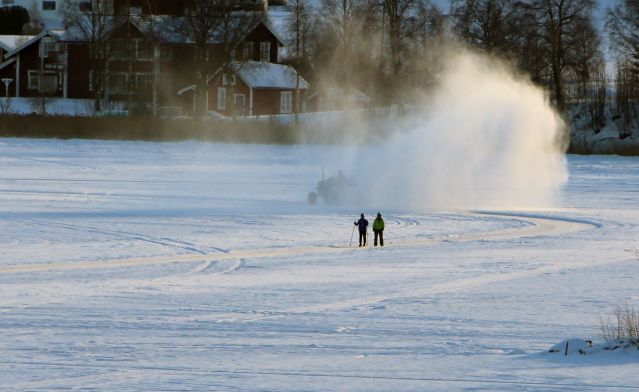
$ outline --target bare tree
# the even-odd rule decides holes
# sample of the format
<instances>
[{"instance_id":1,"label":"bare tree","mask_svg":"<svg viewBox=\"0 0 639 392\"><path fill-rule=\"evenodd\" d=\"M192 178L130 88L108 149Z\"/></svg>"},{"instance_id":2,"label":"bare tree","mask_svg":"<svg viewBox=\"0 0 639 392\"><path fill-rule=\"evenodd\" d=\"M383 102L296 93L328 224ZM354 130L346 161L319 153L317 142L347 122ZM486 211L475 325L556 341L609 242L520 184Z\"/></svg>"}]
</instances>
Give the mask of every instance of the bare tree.
<instances>
[{"instance_id":1,"label":"bare tree","mask_svg":"<svg viewBox=\"0 0 639 392\"><path fill-rule=\"evenodd\" d=\"M621 139L629 136L633 125L639 128L639 0L621 0L614 9L610 10L607 17L606 27L612 42L613 46L617 53L616 92L615 99L616 113L614 117Z\"/></svg>"},{"instance_id":2,"label":"bare tree","mask_svg":"<svg viewBox=\"0 0 639 392\"><path fill-rule=\"evenodd\" d=\"M441 42L447 40L444 28L444 16L437 6L428 2L418 2L411 14L412 33L410 39L406 40L402 53L402 68L400 76L395 78L395 84L399 78L402 94L408 98L412 95L419 99L425 90L433 86L436 82L436 76L442 66L441 57Z\"/></svg>"},{"instance_id":3,"label":"bare tree","mask_svg":"<svg viewBox=\"0 0 639 392\"><path fill-rule=\"evenodd\" d=\"M168 27L178 34L186 41L190 43L194 46L194 65L193 69L195 76L195 84L194 115L202 114L204 107L204 101L207 82L209 46L219 25L219 21L217 17L220 0L188 0L186 13L184 17L172 18L167 20Z\"/></svg>"},{"instance_id":4,"label":"bare tree","mask_svg":"<svg viewBox=\"0 0 639 392\"><path fill-rule=\"evenodd\" d=\"M549 60L548 64L549 74L552 86L552 90L557 107L560 111L564 111L566 107L566 91L565 78L568 71L576 72L580 61L576 56L586 48L592 48L588 41L592 40L596 34L596 30L593 26L593 18L592 14L595 4L593 0L534 0L532 4L536 17L538 32L544 44L545 54ZM588 30L588 34L583 33Z\"/></svg>"},{"instance_id":5,"label":"bare tree","mask_svg":"<svg viewBox=\"0 0 639 392\"><path fill-rule=\"evenodd\" d=\"M70 41L78 41L88 46L89 62L91 81L94 93L94 108L97 113L102 110L108 76L108 64L111 58L111 47L109 40L114 22L112 4L111 0L90 0L86 1L74 0L66 0L63 5L63 13Z\"/></svg>"},{"instance_id":6,"label":"bare tree","mask_svg":"<svg viewBox=\"0 0 639 392\"><path fill-rule=\"evenodd\" d=\"M256 11L249 9L235 7L235 1L231 0L218 0L222 3L216 15L220 25L216 31L215 41L221 43L221 57L212 60L215 67L210 70L212 74L218 66L222 68L224 74L233 75L237 74L242 67L253 66L259 66L254 64L246 65L252 59L243 57L241 53L241 45L245 40L248 34L261 22L265 22L265 14L261 11ZM238 114L245 114L243 113L238 113L238 106L235 100L235 83L230 83L229 87L229 92L226 96L228 107L230 107L233 120L235 120Z\"/></svg>"},{"instance_id":7,"label":"bare tree","mask_svg":"<svg viewBox=\"0 0 639 392\"><path fill-rule=\"evenodd\" d=\"M609 11L606 24L607 29L612 42L619 53L622 57L626 58L634 72L639 73L639 0L621 0L615 8Z\"/></svg>"},{"instance_id":8,"label":"bare tree","mask_svg":"<svg viewBox=\"0 0 639 392\"><path fill-rule=\"evenodd\" d=\"M605 124L605 109L607 100L609 83L606 73L605 65L602 61L594 72L585 90L586 106L587 109L591 127L594 133L599 133Z\"/></svg>"},{"instance_id":9,"label":"bare tree","mask_svg":"<svg viewBox=\"0 0 639 392\"><path fill-rule=\"evenodd\" d=\"M360 68L361 58L367 54L363 53L372 47L372 38L363 33L366 23L367 16L371 8L367 1L360 0L321 0L318 31L315 37L314 57L317 61L317 65L321 68L323 82L348 88L358 84L358 80L365 72Z\"/></svg>"},{"instance_id":10,"label":"bare tree","mask_svg":"<svg viewBox=\"0 0 639 392\"><path fill-rule=\"evenodd\" d=\"M173 18L167 21L168 27L194 46L194 69L196 84L194 95L196 94L194 114L199 115L205 111L206 94L208 79L218 67L223 67L224 73L234 73L239 69L235 57L235 52L239 45L250 31L255 28L257 23L263 19L263 13L236 6L238 2L231 0L186 0L186 16ZM220 47L220 51L216 53L215 47ZM235 108L234 102L229 106ZM227 96L233 97L231 92Z\"/></svg>"},{"instance_id":11,"label":"bare tree","mask_svg":"<svg viewBox=\"0 0 639 392\"><path fill-rule=\"evenodd\" d=\"M617 63L616 81L615 86L616 93L615 97L616 113L613 118L617 126L620 138L623 139L632 135L632 127L639 127L639 75L633 71L634 67L630 62L621 61Z\"/></svg>"},{"instance_id":12,"label":"bare tree","mask_svg":"<svg viewBox=\"0 0 639 392\"><path fill-rule=\"evenodd\" d=\"M291 4L292 11L287 22L287 27L291 41L288 43L293 55L294 63L296 70L295 106L294 110L295 116L295 123L299 122L300 103L300 74L301 68L306 68L310 55L309 41L313 27L309 7L306 0L291 0Z\"/></svg>"},{"instance_id":13,"label":"bare tree","mask_svg":"<svg viewBox=\"0 0 639 392\"><path fill-rule=\"evenodd\" d=\"M473 46L480 48L490 54L505 55L509 57L517 51L522 33L521 29L522 15L520 3L507 0L468 0L455 3L454 14L456 31L460 37Z\"/></svg>"}]
</instances>

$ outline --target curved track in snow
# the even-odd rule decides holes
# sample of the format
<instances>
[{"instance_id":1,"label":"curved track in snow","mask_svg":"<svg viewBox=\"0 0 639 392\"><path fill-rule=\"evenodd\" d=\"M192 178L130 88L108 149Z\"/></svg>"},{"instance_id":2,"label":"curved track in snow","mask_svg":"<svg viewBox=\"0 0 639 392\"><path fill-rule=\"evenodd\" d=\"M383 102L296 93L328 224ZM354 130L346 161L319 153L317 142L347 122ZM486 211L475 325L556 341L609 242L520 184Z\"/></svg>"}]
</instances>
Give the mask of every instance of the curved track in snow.
<instances>
[{"instance_id":1,"label":"curved track in snow","mask_svg":"<svg viewBox=\"0 0 639 392\"><path fill-rule=\"evenodd\" d=\"M229 260L235 260L265 258L311 254L333 254L353 250L347 246L327 246L311 245L236 251L214 248L218 252L206 254L200 248L194 254L128 258L83 262L25 263L0 266L0 274L74 270L84 270L103 269L181 263L189 263L202 262L201 266L195 268L194 272L206 270L216 263ZM547 217L507 213L485 212L470 212L461 216L488 217L506 219L513 219L529 222L527 226L516 228L502 229L478 233L463 234L450 239L442 240L434 238L407 238L394 241L393 247L402 246L430 246L446 242L495 241L546 236L554 236L594 229L600 227L595 223L559 217ZM417 220L389 216L387 219L392 226L404 230L420 224ZM177 246L186 250L193 250L193 244L186 244L164 238L159 242L163 245ZM107 234L132 235L136 238L158 243L158 238L143 238L132 233L118 232L112 232ZM223 273L235 271L242 264L232 263L233 267L228 269L222 268Z\"/></svg>"}]
</instances>

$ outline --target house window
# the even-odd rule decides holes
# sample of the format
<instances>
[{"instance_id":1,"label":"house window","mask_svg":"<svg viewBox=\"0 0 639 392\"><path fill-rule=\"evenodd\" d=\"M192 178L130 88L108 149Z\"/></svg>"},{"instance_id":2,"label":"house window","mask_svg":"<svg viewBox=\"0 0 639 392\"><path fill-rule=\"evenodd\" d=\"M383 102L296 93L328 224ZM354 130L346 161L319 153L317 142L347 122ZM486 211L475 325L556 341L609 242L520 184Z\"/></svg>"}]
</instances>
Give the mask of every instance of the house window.
<instances>
[{"instance_id":1,"label":"house window","mask_svg":"<svg viewBox=\"0 0 639 392\"><path fill-rule=\"evenodd\" d=\"M245 95L243 94L235 94L234 97L234 101L236 112L242 114L244 113L245 103Z\"/></svg>"},{"instance_id":2,"label":"house window","mask_svg":"<svg viewBox=\"0 0 639 392\"><path fill-rule=\"evenodd\" d=\"M129 15L142 15L142 7L136 6L133 6L129 7Z\"/></svg>"},{"instance_id":3,"label":"house window","mask_svg":"<svg viewBox=\"0 0 639 392\"><path fill-rule=\"evenodd\" d=\"M120 60L125 60L129 58L129 46L127 42L123 40L114 40L111 45L112 55L113 59Z\"/></svg>"},{"instance_id":4,"label":"house window","mask_svg":"<svg viewBox=\"0 0 639 392\"><path fill-rule=\"evenodd\" d=\"M92 6L92 2L90 1L80 1L78 4L78 10L81 12L91 12L93 8Z\"/></svg>"},{"instance_id":5,"label":"house window","mask_svg":"<svg viewBox=\"0 0 639 392\"><path fill-rule=\"evenodd\" d=\"M128 86L128 79L126 73L114 73L109 75L108 92L109 94L118 95L122 95L127 94L129 89Z\"/></svg>"},{"instance_id":6,"label":"house window","mask_svg":"<svg viewBox=\"0 0 639 392\"><path fill-rule=\"evenodd\" d=\"M50 71L45 71L30 70L28 73L28 89L46 93L52 93L56 91L58 86L58 82L57 73Z\"/></svg>"},{"instance_id":7,"label":"house window","mask_svg":"<svg viewBox=\"0 0 639 392\"><path fill-rule=\"evenodd\" d=\"M243 48L243 57L245 61L250 61L254 59L254 43L252 42L245 42Z\"/></svg>"},{"instance_id":8,"label":"house window","mask_svg":"<svg viewBox=\"0 0 639 392\"><path fill-rule=\"evenodd\" d=\"M134 41L135 55L136 60L152 60L152 48L149 42L141 39L137 39Z\"/></svg>"},{"instance_id":9,"label":"house window","mask_svg":"<svg viewBox=\"0 0 639 392\"><path fill-rule=\"evenodd\" d=\"M236 83L236 79L235 75L224 74L223 77L223 85L226 86L231 85L235 85Z\"/></svg>"},{"instance_id":10,"label":"house window","mask_svg":"<svg viewBox=\"0 0 639 392\"><path fill-rule=\"evenodd\" d=\"M42 1L42 10L45 11L55 11L56 9L56 1Z\"/></svg>"},{"instance_id":11,"label":"house window","mask_svg":"<svg viewBox=\"0 0 639 392\"><path fill-rule=\"evenodd\" d=\"M260 61L265 62L270 62L271 60L270 52L271 48L271 42L261 42L260 45Z\"/></svg>"},{"instance_id":12,"label":"house window","mask_svg":"<svg viewBox=\"0 0 639 392\"><path fill-rule=\"evenodd\" d=\"M143 92L148 91L152 88L153 84L154 76L152 73L140 73L134 75L133 83L134 87L137 91L135 92Z\"/></svg>"},{"instance_id":13,"label":"house window","mask_svg":"<svg viewBox=\"0 0 639 392\"><path fill-rule=\"evenodd\" d=\"M53 53L58 52L58 45L56 41L52 38L50 37L44 37L41 41L41 50L40 57L44 57L45 58L49 57L50 53Z\"/></svg>"},{"instance_id":14,"label":"house window","mask_svg":"<svg viewBox=\"0 0 639 392\"><path fill-rule=\"evenodd\" d=\"M224 87L219 87L218 89L217 102L217 109L220 110L225 110L226 108L226 88Z\"/></svg>"},{"instance_id":15,"label":"house window","mask_svg":"<svg viewBox=\"0 0 639 392\"><path fill-rule=\"evenodd\" d=\"M31 90L39 90L40 86L40 72L38 71L28 71L28 89Z\"/></svg>"},{"instance_id":16,"label":"house window","mask_svg":"<svg viewBox=\"0 0 639 392\"><path fill-rule=\"evenodd\" d=\"M15 1L16 0L3 0L2 3L3 7L4 6L14 5Z\"/></svg>"},{"instance_id":17,"label":"house window","mask_svg":"<svg viewBox=\"0 0 639 392\"><path fill-rule=\"evenodd\" d=\"M281 92L280 111L282 113L291 113L292 111L292 92L290 91L283 91Z\"/></svg>"}]
</instances>

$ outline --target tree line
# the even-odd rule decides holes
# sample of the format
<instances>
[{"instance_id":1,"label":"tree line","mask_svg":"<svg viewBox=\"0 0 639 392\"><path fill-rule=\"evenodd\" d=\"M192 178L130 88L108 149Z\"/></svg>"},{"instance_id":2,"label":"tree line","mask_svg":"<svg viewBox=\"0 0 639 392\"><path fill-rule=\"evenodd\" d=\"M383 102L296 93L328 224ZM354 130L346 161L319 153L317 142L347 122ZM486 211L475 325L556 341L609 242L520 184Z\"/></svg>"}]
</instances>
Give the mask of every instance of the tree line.
<instances>
[{"instance_id":1,"label":"tree line","mask_svg":"<svg viewBox=\"0 0 639 392\"><path fill-rule=\"evenodd\" d=\"M558 111L564 113L577 103L585 107L594 131L598 132L605 123L605 104L612 102L611 108L622 137L626 137L633 126L639 128L639 0L619 0L615 7L607 11L603 32L596 25L597 2L591 0L453 0L449 12L445 13L428 0L321 0L317 9L311 9L308 0L291 0L292 15L288 24L294 63L304 76L317 83L361 89L373 97L378 105L410 103L421 92L433 85L439 71L442 42L462 42L480 52L503 59L536 84L545 88ZM615 58L605 58L604 51L609 44ZM614 72L606 71L609 64L615 64Z\"/></svg>"},{"instance_id":2,"label":"tree line","mask_svg":"<svg viewBox=\"0 0 639 392\"><path fill-rule=\"evenodd\" d=\"M618 0L616 6L608 11L603 30L597 28L595 14L597 3L593 0L452 0L450 9L445 12L428 0L289 0L286 28L287 61L316 89L336 87L342 90L358 89L370 96L374 106L404 106L415 102L437 82L445 49L461 42L477 51L503 59L536 84L546 89L556 108L564 113L577 103L585 108L593 130L597 132L605 125L607 111L612 112L622 138L631 134L629 130L639 126L639 0ZM263 12L243 10L237 7L238 0L184 0L186 12L183 17L166 21L163 25L148 24L151 39L156 41L154 59L160 56L163 34L177 34L196 48L190 67L195 90L196 113L205 110L203 93L210 74L223 66L226 73L232 73L242 56L242 40L256 21L267 20ZM65 0L65 14L67 26L89 44L90 59L97 109L101 108L108 77L108 65L115 46L110 42L114 11L109 0L90 0L90 6L78 7L79 0ZM220 52L211 58L208 45L213 39L221 43ZM157 100L155 88L161 82L157 73L154 77L153 101ZM615 58L606 58L603 53L609 44ZM153 14L153 1L146 0L145 4ZM120 19L135 19L135 15L119 15Z\"/></svg>"}]
</instances>

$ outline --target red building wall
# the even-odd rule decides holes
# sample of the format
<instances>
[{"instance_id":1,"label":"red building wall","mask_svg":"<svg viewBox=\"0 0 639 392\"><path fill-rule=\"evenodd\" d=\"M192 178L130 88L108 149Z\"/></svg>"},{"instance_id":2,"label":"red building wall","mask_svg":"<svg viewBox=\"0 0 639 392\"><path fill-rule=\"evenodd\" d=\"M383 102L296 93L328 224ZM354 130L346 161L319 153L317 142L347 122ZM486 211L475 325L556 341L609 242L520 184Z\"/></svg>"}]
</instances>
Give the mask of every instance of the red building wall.
<instances>
[{"instance_id":1,"label":"red building wall","mask_svg":"<svg viewBox=\"0 0 639 392\"><path fill-rule=\"evenodd\" d=\"M16 58L16 63L9 68L13 68L13 75L8 77L15 78L13 83L17 88L17 78L15 75L15 67L19 67L19 97L36 97L41 95L39 90L29 89L29 71L45 72L55 74L57 78L57 87L55 91L46 95L61 97L63 93L62 87L64 70L57 67L58 62L63 60L56 54L50 53L48 57L41 59L40 54L40 43L36 42L26 48L19 53Z\"/></svg>"},{"instance_id":2,"label":"red building wall","mask_svg":"<svg viewBox=\"0 0 639 392\"><path fill-rule=\"evenodd\" d=\"M237 113L237 115L250 115L250 88L238 77L236 77L236 84L231 92L231 87L222 85L222 75L212 80L209 85L209 110L218 112L225 115L230 116L231 112L230 102L232 102L232 94L245 94L245 109L244 113ZM253 89L253 115L274 115L281 114L281 92L286 91L291 91L293 95L293 107L290 113L295 113L296 104L295 91L288 89ZM218 87L226 87L227 91L227 106L225 110L218 110ZM300 90L300 104L305 101L306 94L306 90Z\"/></svg>"}]
</instances>

